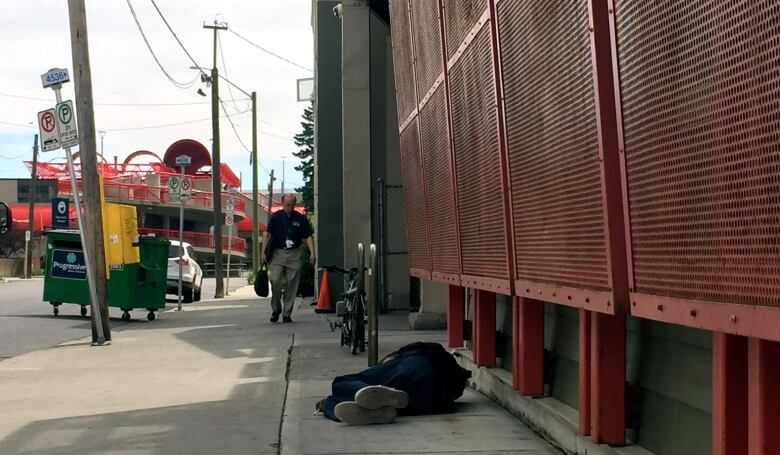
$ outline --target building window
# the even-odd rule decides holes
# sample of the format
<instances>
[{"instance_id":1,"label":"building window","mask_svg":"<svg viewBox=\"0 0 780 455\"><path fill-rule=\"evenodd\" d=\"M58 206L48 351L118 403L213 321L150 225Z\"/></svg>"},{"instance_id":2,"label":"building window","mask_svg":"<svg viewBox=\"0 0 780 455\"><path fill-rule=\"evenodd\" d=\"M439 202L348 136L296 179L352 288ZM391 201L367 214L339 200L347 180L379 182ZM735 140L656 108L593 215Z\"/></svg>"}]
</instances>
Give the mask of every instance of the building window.
<instances>
[{"instance_id":1,"label":"building window","mask_svg":"<svg viewBox=\"0 0 780 455\"><path fill-rule=\"evenodd\" d=\"M56 194L56 180L38 180L36 183L36 191L33 199L35 203L50 203L52 198L54 198ZM17 202L22 203L26 203L30 202L31 179L17 181Z\"/></svg>"}]
</instances>

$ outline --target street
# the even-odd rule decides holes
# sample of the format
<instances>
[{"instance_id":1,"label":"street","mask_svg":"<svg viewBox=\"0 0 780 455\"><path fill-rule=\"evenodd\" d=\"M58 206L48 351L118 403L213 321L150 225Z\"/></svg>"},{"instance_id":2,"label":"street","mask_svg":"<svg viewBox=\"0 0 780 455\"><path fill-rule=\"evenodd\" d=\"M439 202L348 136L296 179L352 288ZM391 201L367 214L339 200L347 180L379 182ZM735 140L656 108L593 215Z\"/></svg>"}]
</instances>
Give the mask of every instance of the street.
<instances>
[{"instance_id":1,"label":"street","mask_svg":"<svg viewBox=\"0 0 780 455\"><path fill-rule=\"evenodd\" d=\"M43 279L34 279L0 282L0 361L22 354L46 348L90 335L90 323L88 318L80 316L80 306L65 304L60 306L60 314L56 318L53 314L51 305L42 301ZM138 310L131 313L133 319L129 323L121 320L122 311L116 308L109 308L112 330L121 330L129 324L147 323L145 310ZM203 280L203 299L209 299L213 297L216 282L212 277ZM232 278L230 284L231 291L243 286L247 283L244 278ZM176 298L167 300L167 309L175 308Z\"/></svg>"}]
</instances>

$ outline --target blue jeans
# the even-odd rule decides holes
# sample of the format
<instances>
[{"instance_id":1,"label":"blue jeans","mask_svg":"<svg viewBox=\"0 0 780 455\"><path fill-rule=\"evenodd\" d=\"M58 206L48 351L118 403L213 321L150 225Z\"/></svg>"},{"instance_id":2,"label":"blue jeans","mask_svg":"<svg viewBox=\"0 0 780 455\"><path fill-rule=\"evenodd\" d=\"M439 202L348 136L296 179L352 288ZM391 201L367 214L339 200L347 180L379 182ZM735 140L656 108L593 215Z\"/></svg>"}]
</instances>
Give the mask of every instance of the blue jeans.
<instances>
[{"instance_id":1,"label":"blue jeans","mask_svg":"<svg viewBox=\"0 0 780 455\"><path fill-rule=\"evenodd\" d=\"M354 374L339 376L335 378L332 384L332 394L326 398L323 411L326 417L338 421L334 413L335 406L339 403L347 401L354 401L356 392L369 385L383 385L407 392L410 398L408 406L404 409L398 410L399 415L415 415L436 413L441 410L441 391L439 374L427 359L418 355L411 355L396 358Z\"/></svg>"}]
</instances>

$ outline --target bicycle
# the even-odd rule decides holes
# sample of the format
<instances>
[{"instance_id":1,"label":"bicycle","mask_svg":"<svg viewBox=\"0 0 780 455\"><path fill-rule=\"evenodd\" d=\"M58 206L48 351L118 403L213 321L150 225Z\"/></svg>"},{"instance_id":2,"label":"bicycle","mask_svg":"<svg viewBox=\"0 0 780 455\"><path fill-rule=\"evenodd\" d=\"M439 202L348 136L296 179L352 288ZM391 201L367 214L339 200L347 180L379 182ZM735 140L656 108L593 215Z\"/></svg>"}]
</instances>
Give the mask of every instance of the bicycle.
<instances>
[{"instance_id":1,"label":"bicycle","mask_svg":"<svg viewBox=\"0 0 780 455\"><path fill-rule=\"evenodd\" d=\"M341 329L340 345L350 347L353 355L359 350L364 353L366 348L365 328L367 321L365 301L366 294L363 281L363 274L358 272L357 268L344 269L334 265L321 267L320 270L326 270L330 272L337 272L341 274L344 280L346 290L342 295L342 299L336 302L337 316L342 318L341 322L328 320L332 332L337 328Z\"/></svg>"}]
</instances>

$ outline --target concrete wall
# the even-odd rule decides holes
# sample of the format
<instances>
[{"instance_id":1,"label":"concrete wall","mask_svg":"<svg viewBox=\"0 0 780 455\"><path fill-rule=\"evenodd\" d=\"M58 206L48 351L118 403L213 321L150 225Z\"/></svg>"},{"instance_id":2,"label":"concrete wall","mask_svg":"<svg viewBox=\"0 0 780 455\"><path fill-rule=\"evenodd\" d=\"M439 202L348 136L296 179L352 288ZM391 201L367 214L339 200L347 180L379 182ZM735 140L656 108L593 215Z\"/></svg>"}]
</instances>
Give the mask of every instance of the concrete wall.
<instances>
[{"instance_id":1,"label":"concrete wall","mask_svg":"<svg viewBox=\"0 0 780 455\"><path fill-rule=\"evenodd\" d=\"M671 455L703 455L711 453L711 419L712 375L711 332L649 321L643 321L642 350L640 368L640 429L638 435L638 444L658 454Z\"/></svg>"},{"instance_id":2,"label":"concrete wall","mask_svg":"<svg viewBox=\"0 0 780 455\"><path fill-rule=\"evenodd\" d=\"M357 265L356 245L362 243L367 246L371 241L371 221L372 215L371 204L372 178L371 171L372 139L370 54L372 50L371 44L370 25L372 15L367 1L354 0L342 3L342 78L343 168L342 192L344 204L344 221L343 225L344 245L344 265L349 268Z\"/></svg>"},{"instance_id":3,"label":"concrete wall","mask_svg":"<svg viewBox=\"0 0 780 455\"><path fill-rule=\"evenodd\" d=\"M17 179L0 179L0 202L11 203L17 203Z\"/></svg>"},{"instance_id":4,"label":"concrete wall","mask_svg":"<svg viewBox=\"0 0 780 455\"><path fill-rule=\"evenodd\" d=\"M314 8L315 48L315 103L314 107L315 125L315 149L314 192L317 246L319 264L342 264L344 247L343 232L342 169L341 66L341 21L333 15L332 10L340 2L318 0ZM338 279L332 279L330 285L334 296L341 292L342 282Z\"/></svg>"}]
</instances>

